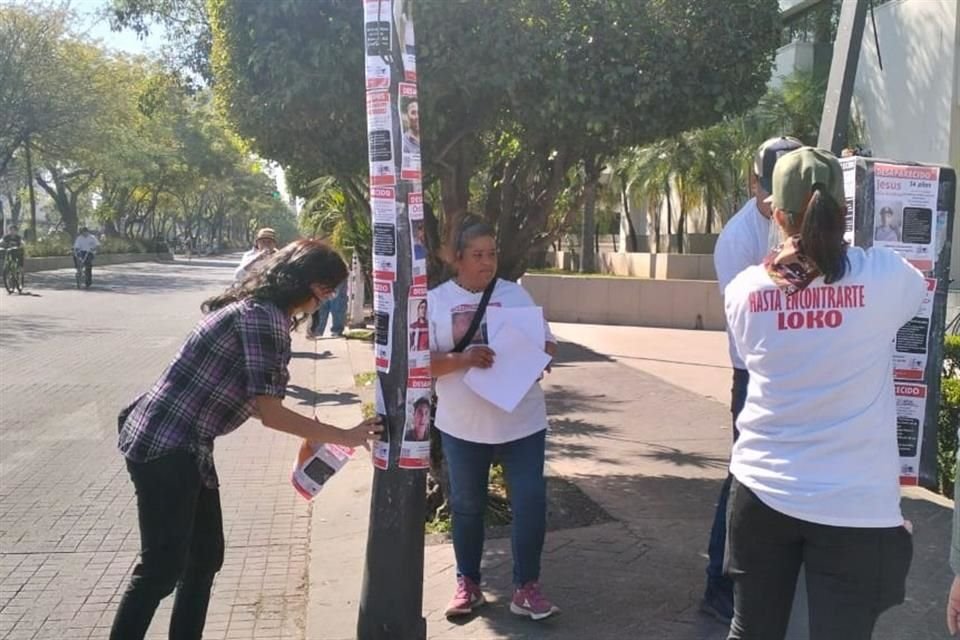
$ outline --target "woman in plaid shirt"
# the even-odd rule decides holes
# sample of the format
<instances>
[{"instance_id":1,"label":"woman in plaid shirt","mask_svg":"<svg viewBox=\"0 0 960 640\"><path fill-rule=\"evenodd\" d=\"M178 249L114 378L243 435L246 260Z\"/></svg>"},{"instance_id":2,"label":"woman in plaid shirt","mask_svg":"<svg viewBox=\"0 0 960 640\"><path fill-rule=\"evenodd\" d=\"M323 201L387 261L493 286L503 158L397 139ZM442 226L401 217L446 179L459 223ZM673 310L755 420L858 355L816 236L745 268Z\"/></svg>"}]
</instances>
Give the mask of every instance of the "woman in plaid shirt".
<instances>
[{"instance_id":1,"label":"woman in plaid shirt","mask_svg":"<svg viewBox=\"0 0 960 640\"><path fill-rule=\"evenodd\" d=\"M205 314L154 386L119 414L119 444L136 491L141 538L141 560L135 568L113 624L111 640L142 640L160 601L177 588L169 634L170 639L201 639L213 578L222 566L224 547L222 516L213 453L214 439L234 430L253 415L267 427L319 443L333 443L351 447L364 446L382 430L375 418L350 429L341 429L302 415L281 405L289 378L288 365L291 355L291 331L313 312L347 278L347 268L339 254L318 240L301 240L284 247L259 269L221 295L208 299L202 307Z\"/></svg>"}]
</instances>

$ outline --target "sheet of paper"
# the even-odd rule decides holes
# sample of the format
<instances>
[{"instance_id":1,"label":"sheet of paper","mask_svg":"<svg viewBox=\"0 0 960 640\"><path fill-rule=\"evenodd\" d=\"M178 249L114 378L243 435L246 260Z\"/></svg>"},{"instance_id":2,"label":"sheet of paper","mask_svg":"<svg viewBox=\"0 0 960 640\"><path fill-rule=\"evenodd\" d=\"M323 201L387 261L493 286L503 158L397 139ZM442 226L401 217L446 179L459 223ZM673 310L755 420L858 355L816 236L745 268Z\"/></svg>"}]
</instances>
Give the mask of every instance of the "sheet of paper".
<instances>
[{"instance_id":1,"label":"sheet of paper","mask_svg":"<svg viewBox=\"0 0 960 640\"><path fill-rule=\"evenodd\" d=\"M505 326L509 326L518 330L528 338L532 344L539 345L541 351L546 340L545 333L545 325L542 307L537 306L529 307L512 307L508 308L491 306L487 309L486 318L489 335L494 336Z\"/></svg>"},{"instance_id":2,"label":"sheet of paper","mask_svg":"<svg viewBox=\"0 0 960 640\"><path fill-rule=\"evenodd\" d=\"M543 349L543 342L536 343L518 329L506 324L491 338L490 347L496 353L494 365L488 369L471 368L464 377L465 384L475 393L506 412L512 412L541 375L551 358Z\"/></svg>"}]
</instances>

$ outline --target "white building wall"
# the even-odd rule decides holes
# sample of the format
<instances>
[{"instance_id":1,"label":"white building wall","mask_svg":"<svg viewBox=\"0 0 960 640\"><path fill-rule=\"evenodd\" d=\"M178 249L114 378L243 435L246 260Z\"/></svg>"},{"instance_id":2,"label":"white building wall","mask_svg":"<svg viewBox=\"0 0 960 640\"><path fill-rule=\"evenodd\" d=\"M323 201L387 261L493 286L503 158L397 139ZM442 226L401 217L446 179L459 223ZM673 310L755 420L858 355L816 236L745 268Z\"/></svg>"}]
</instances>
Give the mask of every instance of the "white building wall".
<instances>
[{"instance_id":1,"label":"white building wall","mask_svg":"<svg viewBox=\"0 0 960 640\"><path fill-rule=\"evenodd\" d=\"M897 0L878 7L875 12L880 54L878 58L873 28L868 16L856 79L854 105L855 111L863 122L868 146L876 157L950 165L956 169L960 169L960 21L959 0ZM957 287L960 280L960 225L955 220L951 275Z\"/></svg>"}]
</instances>

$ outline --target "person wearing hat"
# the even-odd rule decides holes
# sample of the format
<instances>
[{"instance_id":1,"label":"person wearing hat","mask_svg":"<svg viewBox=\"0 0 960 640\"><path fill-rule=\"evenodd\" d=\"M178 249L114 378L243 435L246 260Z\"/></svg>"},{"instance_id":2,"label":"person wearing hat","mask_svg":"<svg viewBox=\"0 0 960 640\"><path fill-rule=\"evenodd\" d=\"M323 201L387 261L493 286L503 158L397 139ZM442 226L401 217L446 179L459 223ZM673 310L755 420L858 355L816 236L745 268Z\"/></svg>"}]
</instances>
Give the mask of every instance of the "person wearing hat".
<instances>
[{"instance_id":1,"label":"person wearing hat","mask_svg":"<svg viewBox=\"0 0 960 640\"><path fill-rule=\"evenodd\" d=\"M900 242L900 237L899 229L894 224L894 211L890 206L885 206L880 209L879 215L880 225L875 228L875 241L892 242Z\"/></svg>"},{"instance_id":2,"label":"person wearing hat","mask_svg":"<svg viewBox=\"0 0 960 640\"><path fill-rule=\"evenodd\" d=\"M759 147L754 160L750 180L750 188L753 195L725 225L718 239L714 252L714 263L721 295L724 289L735 276L748 267L759 264L778 240L779 235L771 219L772 214L769 203L765 202L772 190L771 182L774 166L780 156L803 145L799 140L789 137L775 137L767 140ZM733 615L733 583L723 572L723 562L726 539L726 512L731 476L728 475L722 487L715 512L708 548L707 582L700 609L728 625ZM737 436L736 420L745 400L748 376L745 366L737 355L728 331L733 378L731 395L732 431L734 441Z\"/></svg>"},{"instance_id":3,"label":"person wearing hat","mask_svg":"<svg viewBox=\"0 0 960 640\"><path fill-rule=\"evenodd\" d=\"M257 233L255 238L254 247L245 253L242 257L240 263L235 272L235 279L239 281L244 279L253 265L264 258L273 254L277 248L276 234L274 229L270 228L261 228Z\"/></svg>"},{"instance_id":4,"label":"person wearing hat","mask_svg":"<svg viewBox=\"0 0 960 640\"><path fill-rule=\"evenodd\" d=\"M842 169L831 152L805 146L779 158L773 171L772 217L786 239L762 263L744 270L724 289L725 313L736 349L750 374L746 400L737 422L740 434L732 452L727 569L735 584L735 613L727 640L778 640L784 638L800 568L805 567L811 638L819 640L869 640L879 614L904 600L906 577L912 557L912 539L901 514L895 396L891 364L893 340L899 328L917 313L925 294L924 276L896 253L884 247L864 249L845 244L845 204Z\"/></svg>"}]
</instances>

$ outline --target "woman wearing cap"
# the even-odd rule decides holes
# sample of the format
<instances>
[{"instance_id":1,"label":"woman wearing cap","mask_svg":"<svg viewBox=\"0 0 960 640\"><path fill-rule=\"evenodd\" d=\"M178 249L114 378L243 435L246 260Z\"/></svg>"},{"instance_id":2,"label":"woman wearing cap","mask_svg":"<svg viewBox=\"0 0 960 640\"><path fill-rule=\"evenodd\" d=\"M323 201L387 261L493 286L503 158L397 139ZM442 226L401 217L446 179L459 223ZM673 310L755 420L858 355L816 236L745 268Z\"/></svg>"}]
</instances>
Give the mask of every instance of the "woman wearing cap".
<instances>
[{"instance_id":1,"label":"woman wearing cap","mask_svg":"<svg viewBox=\"0 0 960 640\"><path fill-rule=\"evenodd\" d=\"M746 403L737 422L741 434L732 452L728 570L735 583L735 613L729 640L783 639L800 567L805 566L810 616L810 637L819 640L858 640L870 638L878 614L904 599L905 580L912 556L912 543L900 510L899 467L890 347L898 329L917 313L926 289L922 275L894 252L884 248L862 249L845 245L845 203L840 163L827 151L805 147L782 156L773 172L773 217L787 239L762 264L743 271L725 290L726 317L737 348L750 374Z\"/></svg>"},{"instance_id":2,"label":"woman wearing cap","mask_svg":"<svg viewBox=\"0 0 960 640\"><path fill-rule=\"evenodd\" d=\"M169 630L170 639L199 639L202 635L212 583L223 562L224 544L221 504L213 455L214 439L235 430L251 416L256 416L264 426L308 440L363 447L381 430L377 420L368 420L351 429L340 429L288 409L282 403L289 378L290 333L348 274L342 258L322 242L302 239L281 250L245 280L202 304L205 314L154 386L119 414L119 447L136 492L142 552L116 614L110 640L139 640L144 638L159 602L177 588Z\"/></svg>"},{"instance_id":3,"label":"woman wearing cap","mask_svg":"<svg viewBox=\"0 0 960 640\"><path fill-rule=\"evenodd\" d=\"M535 304L527 292L515 282L497 279L497 246L494 228L484 222L466 221L455 242L453 264L457 276L429 292L427 308L430 328L431 371L436 380L437 405L436 420L449 473L454 547L457 565L457 589L445 612L448 617L467 615L486 602L480 587L484 536L484 520L490 466L495 458L503 464L513 516L512 536L514 592L509 609L515 614L540 620L560 611L542 594L539 583L541 554L545 538L546 506L544 467L547 420L544 393L535 382L514 410L509 413L474 394L463 380L469 368L491 368L497 355L488 347L483 302L486 296L490 307L531 307ZM545 324L545 352L553 354L557 345ZM481 321L472 322L478 312Z\"/></svg>"},{"instance_id":4,"label":"woman wearing cap","mask_svg":"<svg viewBox=\"0 0 960 640\"><path fill-rule=\"evenodd\" d=\"M254 264L271 255L277 250L276 232L271 228L261 228L258 232L255 238L254 247L242 256L240 263L235 272L235 280L239 281L243 279Z\"/></svg>"}]
</instances>

